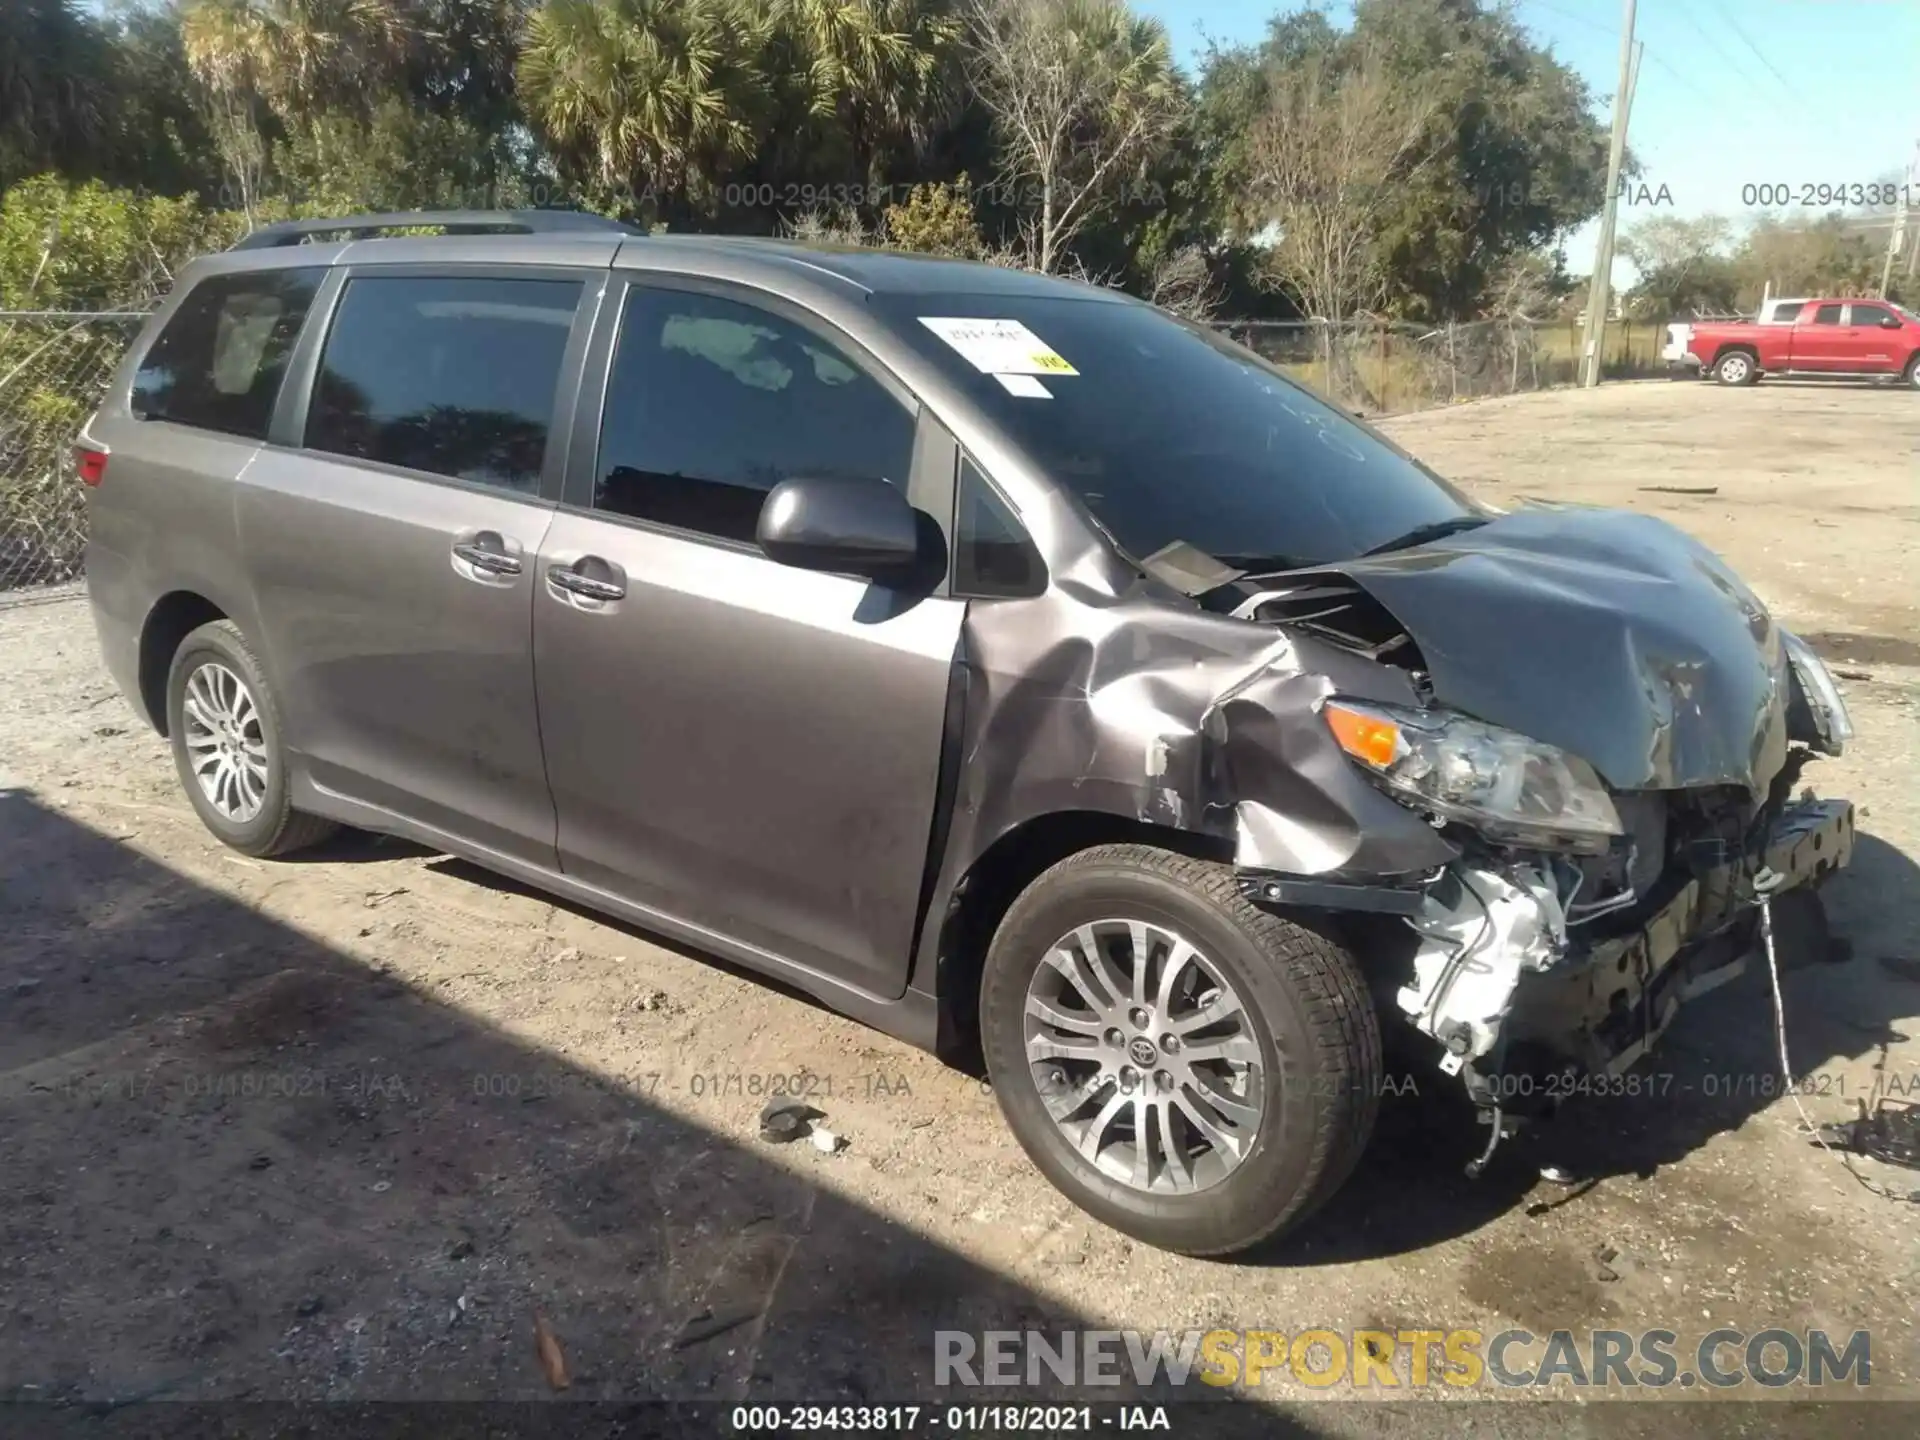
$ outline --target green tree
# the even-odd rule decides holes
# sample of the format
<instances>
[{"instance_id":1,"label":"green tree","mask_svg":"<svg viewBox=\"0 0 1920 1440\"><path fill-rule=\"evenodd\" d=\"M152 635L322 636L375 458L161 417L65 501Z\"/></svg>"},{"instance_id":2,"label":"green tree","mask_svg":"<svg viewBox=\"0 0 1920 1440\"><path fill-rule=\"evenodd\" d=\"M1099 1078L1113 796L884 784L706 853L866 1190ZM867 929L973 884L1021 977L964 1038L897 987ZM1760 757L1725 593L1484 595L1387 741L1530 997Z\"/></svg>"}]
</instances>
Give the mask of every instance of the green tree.
<instances>
[{"instance_id":1,"label":"green tree","mask_svg":"<svg viewBox=\"0 0 1920 1440\"><path fill-rule=\"evenodd\" d=\"M46 169L88 175L97 167L105 138L110 97L105 87L107 54L101 29L70 0L7 0L0 8L0 191L16 180Z\"/></svg>"},{"instance_id":2,"label":"green tree","mask_svg":"<svg viewBox=\"0 0 1920 1440\"><path fill-rule=\"evenodd\" d=\"M773 28L770 17L745 0L552 0L531 16L517 74L522 101L556 151L564 167L594 185L600 202L644 218L683 219L716 211L724 168L754 153L770 93L759 63Z\"/></svg>"},{"instance_id":3,"label":"green tree","mask_svg":"<svg viewBox=\"0 0 1920 1440\"><path fill-rule=\"evenodd\" d=\"M901 249L973 259L981 257L985 248L966 173L962 173L955 182L921 184L912 188L904 202L888 207L885 213L885 239Z\"/></svg>"},{"instance_id":4,"label":"green tree","mask_svg":"<svg viewBox=\"0 0 1920 1440\"><path fill-rule=\"evenodd\" d=\"M1729 250L1733 226L1723 217L1711 215L1692 219L1666 215L1650 217L1622 236L1619 250L1637 269L1639 279L1627 298L1627 312L1638 318L1661 320L1704 312L1728 312L1739 303L1740 275Z\"/></svg>"},{"instance_id":5,"label":"green tree","mask_svg":"<svg viewBox=\"0 0 1920 1440\"><path fill-rule=\"evenodd\" d=\"M963 28L952 0L778 0L773 9L775 28L771 53L764 63L770 77L785 77L795 90L795 98L812 122L808 141L830 159L845 159L839 180L852 184L877 185L895 163L912 164L956 103L958 87L958 44Z\"/></svg>"},{"instance_id":6,"label":"green tree","mask_svg":"<svg viewBox=\"0 0 1920 1440\"><path fill-rule=\"evenodd\" d=\"M1274 219L1251 170L1263 131L1259 118L1279 104L1297 104L1305 75L1329 97L1343 90L1348 73L1372 70L1386 87L1385 101L1417 102L1428 116L1410 152L1423 158L1379 198L1371 230L1377 251L1381 303L1389 312L1430 319L1465 318L1483 310L1489 286L1511 255L1551 246L1597 213L1604 199L1607 136L1592 113L1590 95L1577 75L1529 39L1512 12L1469 0L1358 0L1350 29L1340 30L1322 11L1308 10L1276 19L1257 46L1215 50L1201 77L1199 113L1212 158L1213 204L1224 225L1243 241L1260 236Z\"/></svg>"}]
</instances>

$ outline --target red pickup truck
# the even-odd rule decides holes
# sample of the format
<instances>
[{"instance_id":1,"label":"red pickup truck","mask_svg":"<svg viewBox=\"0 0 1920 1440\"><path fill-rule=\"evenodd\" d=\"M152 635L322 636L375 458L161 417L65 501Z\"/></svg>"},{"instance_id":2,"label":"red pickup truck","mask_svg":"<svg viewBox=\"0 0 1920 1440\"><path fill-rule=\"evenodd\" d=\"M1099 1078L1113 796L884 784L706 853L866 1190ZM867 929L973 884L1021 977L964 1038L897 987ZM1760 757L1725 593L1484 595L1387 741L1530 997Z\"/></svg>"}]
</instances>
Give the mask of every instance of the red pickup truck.
<instances>
[{"instance_id":1,"label":"red pickup truck","mask_svg":"<svg viewBox=\"0 0 1920 1440\"><path fill-rule=\"evenodd\" d=\"M1908 387L1920 388L1920 318L1889 301L1853 299L1795 299L1770 301L1756 321L1669 323L1663 356L1674 373L1695 368L1725 385L1751 385L1763 375L1899 376Z\"/></svg>"}]
</instances>

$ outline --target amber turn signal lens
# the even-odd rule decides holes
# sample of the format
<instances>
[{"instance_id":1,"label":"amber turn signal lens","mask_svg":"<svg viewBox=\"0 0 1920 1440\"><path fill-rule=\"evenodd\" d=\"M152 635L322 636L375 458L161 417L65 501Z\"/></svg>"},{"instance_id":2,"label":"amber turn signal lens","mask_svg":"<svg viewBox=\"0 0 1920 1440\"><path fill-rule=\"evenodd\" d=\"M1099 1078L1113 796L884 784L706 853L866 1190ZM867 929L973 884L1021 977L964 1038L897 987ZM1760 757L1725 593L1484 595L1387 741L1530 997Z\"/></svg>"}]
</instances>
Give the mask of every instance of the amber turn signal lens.
<instances>
[{"instance_id":1,"label":"amber turn signal lens","mask_svg":"<svg viewBox=\"0 0 1920 1440\"><path fill-rule=\"evenodd\" d=\"M1371 715L1363 714L1334 702L1329 702L1323 708L1323 715L1338 743L1351 756L1382 770L1391 765L1399 751L1400 729L1396 723Z\"/></svg>"}]
</instances>

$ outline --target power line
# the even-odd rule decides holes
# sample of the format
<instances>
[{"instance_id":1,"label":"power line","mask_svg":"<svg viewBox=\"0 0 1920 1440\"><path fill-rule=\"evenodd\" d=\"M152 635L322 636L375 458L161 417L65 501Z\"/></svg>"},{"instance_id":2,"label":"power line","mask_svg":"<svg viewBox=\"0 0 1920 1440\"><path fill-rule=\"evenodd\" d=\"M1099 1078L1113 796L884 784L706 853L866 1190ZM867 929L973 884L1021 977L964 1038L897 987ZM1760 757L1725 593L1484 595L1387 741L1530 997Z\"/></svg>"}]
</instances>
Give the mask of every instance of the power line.
<instances>
[{"instance_id":1,"label":"power line","mask_svg":"<svg viewBox=\"0 0 1920 1440\"><path fill-rule=\"evenodd\" d=\"M1663 59L1663 53L1641 40L1646 59L1691 91L1719 105L1732 104L1718 89L1702 83L1698 76L1688 76ZM1613 38L1618 34L1617 26L1603 23L1542 0L1519 0L1522 4L1534 6L1541 10Z\"/></svg>"},{"instance_id":2,"label":"power line","mask_svg":"<svg viewBox=\"0 0 1920 1440\"><path fill-rule=\"evenodd\" d=\"M1683 6L1680 12L1687 21L1721 60L1746 84L1758 85L1739 63L1709 33L1695 17L1692 11Z\"/></svg>"},{"instance_id":3,"label":"power line","mask_svg":"<svg viewBox=\"0 0 1920 1440\"><path fill-rule=\"evenodd\" d=\"M1729 13L1722 8L1719 0L1708 0L1714 9L1754 55L1757 60L1782 87L1798 99L1798 94L1781 73L1771 63Z\"/></svg>"}]
</instances>

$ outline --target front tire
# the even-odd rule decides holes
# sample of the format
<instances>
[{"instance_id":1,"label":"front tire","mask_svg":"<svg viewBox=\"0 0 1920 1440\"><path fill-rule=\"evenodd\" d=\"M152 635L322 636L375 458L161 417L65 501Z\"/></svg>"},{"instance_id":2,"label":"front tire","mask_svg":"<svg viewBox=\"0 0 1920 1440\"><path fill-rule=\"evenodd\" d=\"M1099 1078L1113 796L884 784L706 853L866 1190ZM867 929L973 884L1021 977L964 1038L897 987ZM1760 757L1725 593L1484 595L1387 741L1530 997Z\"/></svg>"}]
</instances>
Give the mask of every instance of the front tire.
<instances>
[{"instance_id":1,"label":"front tire","mask_svg":"<svg viewBox=\"0 0 1920 1440\"><path fill-rule=\"evenodd\" d=\"M1719 384L1730 386L1745 386L1754 384L1759 379L1759 370L1756 359L1748 352L1734 349L1717 357L1714 369L1714 377Z\"/></svg>"},{"instance_id":2,"label":"front tire","mask_svg":"<svg viewBox=\"0 0 1920 1440\"><path fill-rule=\"evenodd\" d=\"M197 628L183 640L171 664L167 688L168 735L183 788L206 827L226 845L245 854L263 858L287 854L319 842L339 828L333 821L292 809L279 707L261 666L237 625L222 619Z\"/></svg>"},{"instance_id":3,"label":"front tire","mask_svg":"<svg viewBox=\"0 0 1920 1440\"><path fill-rule=\"evenodd\" d=\"M981 986L982 1042L990 1078L1014 1136L1053 1184L1094 1217L1148 1244L1189 1255L1225 1256L1257 1246L1308 1215L1346 1180L1371 1134L1384 1073L1377 1017L1354 958L1324 934L1252 906L1240 893L1228 867L1140 845L1110 845L1079 853L1050 868L1014 902L992 941Z\"/></svg>"}]
</instances>

